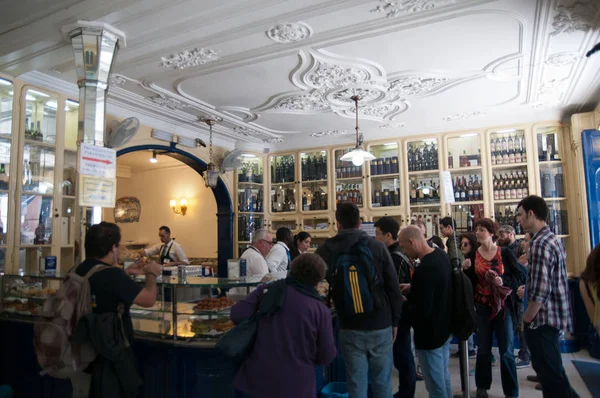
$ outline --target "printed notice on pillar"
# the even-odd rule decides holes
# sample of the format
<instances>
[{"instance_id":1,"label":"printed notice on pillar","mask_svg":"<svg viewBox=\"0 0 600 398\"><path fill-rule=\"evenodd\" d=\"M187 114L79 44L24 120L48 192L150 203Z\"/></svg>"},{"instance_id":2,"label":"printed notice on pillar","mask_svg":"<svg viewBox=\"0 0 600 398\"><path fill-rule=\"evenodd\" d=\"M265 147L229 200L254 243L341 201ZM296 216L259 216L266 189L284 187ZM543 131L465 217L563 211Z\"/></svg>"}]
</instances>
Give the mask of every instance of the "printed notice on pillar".
<instances>
[{"instance_id":1,"label":"printed notice on pillar","mask_svg":"<svg viewBox=\"0 0 600 398\"><path fill-rule=\"evenodd\" d=\"M80 168L79 173L82 175L116 179L116 151L113 149L82 143L80 147Z\"/></svg>"},{"instance_id":2,"label":"printed notice on pillar","mask_svg":"<svg viewBox=\"0 0 600 398\"><path fill-rule=\"evenodd\" d=\"M440 181L444 199L445 203L455 203L454 193L451 174L450 171L440 171Z\"/></svg>"},{"instance_id":3,"label":"printed notice on pillar","mask_svg":"<svg viewBox=\"0 0 600 398\"><path fill-rule=\"evenodd\" d=\"M114 208L116 199L116 179L80 175L79 184L79 188L80 206L91 207L101 207Z\"/></svg>"}]
</instances>

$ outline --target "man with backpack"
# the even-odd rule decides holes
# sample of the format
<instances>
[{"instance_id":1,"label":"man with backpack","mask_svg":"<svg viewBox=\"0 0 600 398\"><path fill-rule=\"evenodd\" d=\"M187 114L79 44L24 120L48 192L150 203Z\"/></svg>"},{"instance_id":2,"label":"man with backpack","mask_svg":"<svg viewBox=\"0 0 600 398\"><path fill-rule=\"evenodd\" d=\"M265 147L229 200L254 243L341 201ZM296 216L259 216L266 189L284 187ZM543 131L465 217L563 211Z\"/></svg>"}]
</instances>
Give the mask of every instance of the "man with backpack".
<instances>
[{"instance_id":1,"label":"man with backpack","mask_svg":"<svg viewBox=\"0 0 600 398\"><path fill-rule=\"evenodd\" d=\"M425 379L426 388L430 397L443 398L453 398L449 367L449 357L452 315L453 309L452 268L448 256L440 249L431 248L419 228L415 226L408 226L399 233L399 244L404 253L411 259L420 259L420 265L415 268L411 285L401 285L403 293L410 293L409 301L410 315L414 330L414 338L416 351Z\"/></svg>"},{"instance_id":2,"label":"man with backpack","mask_svg":"<svg viewBox=\"0 0 600 398\"><path fill-rule=\"evenodd\" d=\"M373 398L388 398L392 396L392 376L393 357L392 350L401 314L402 297L398 282L398 277L388 250L384 244L370 237L360 229L361 222L359 210L354 203L342 203L337 206L336 216L339 232L336 236L325 241L317 250L328 266L327 279L330 285L330 296L333 300L340 322L340 348L345 361L347 383L350 398L367 398L369 388Z\"/></svg>"},{"instance_id":3,"label":"man with backpack","mask_svg":"<svg viewBox=\"0 0 600 398\"><path fill-rule=\"evenodd\" d=\"M417 376L414 358L411 345L412 340L411 335L411 325L409 317L408 302L404 300L402 315L398 327L397 337L394 343L393 350L394 365L398 371L399 381L399 386L398 391L393 398L412 398L415 394ZM399 227L398 223L391 217L383 217L375 223L376 234L376 238L387 246L394 264L396 270L398 274L398 280L400 284L406 284L411 282L412 264L410 260L401 250L397 238Z\"/></svg>"},{"instance_id":4,"label":"man with backpack","mask_svg":"<svg viewBox=\"0 0 600 398\"><path fill-rule=\"evenodd\" d=\"M115 224L102 222L89 228L86 234L85 243L86 258L75 270L76 274L87 279L89 283L89 293L91 297L91 309L93 314L104 314L117 313L122 306L119 318L122 323L123 336L127 346L133 343L134 337L133 325L129 312L129 308L133 303L143 307L151 307L156 303L157 291L156 279L162 272L160 265L155 262L144 264L138 261L124 271L114 266L118 261L121 236L119 227ZM115 393L115 387L119 390L119 383L104 383L100 380L95 380L95 370L105 373L101 363L108 361L99 354L92 364L86 370L92 374L82 372L71 378L73 386L73 398L86 397L90 394L99 397L107 396L116 397L126 396L124 391ZM128 276L142 273L146 275L146 281L143 287ZM116 375L133 379L140 378L136 376ZM133 359L132 351L123 357ZM79 300L89 300L89 296L79 298ZM81 314L83 319L91 314ZM100 348L94 347L98 353ZM131 346L126 349L131 350Z\"/></svg>"}]
</instances>

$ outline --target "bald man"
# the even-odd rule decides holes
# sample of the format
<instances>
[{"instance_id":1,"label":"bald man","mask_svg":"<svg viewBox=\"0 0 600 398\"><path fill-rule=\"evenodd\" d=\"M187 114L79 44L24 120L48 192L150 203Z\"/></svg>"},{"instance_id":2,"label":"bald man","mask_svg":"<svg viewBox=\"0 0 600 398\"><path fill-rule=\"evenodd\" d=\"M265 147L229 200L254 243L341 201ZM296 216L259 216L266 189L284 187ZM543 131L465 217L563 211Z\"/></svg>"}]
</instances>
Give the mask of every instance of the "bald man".
<instances>
[{"instance_id":1,"label":"bald man","mask_svg":"<svg viewBox=\"0 0 600 398\"><path fill-rule=\"evenodd\" d=\"M452 268L449 258L442 250L433 248L429 246L420 228L416 226L408 226L399 233L399 243L402 250L409 258L420 260L420 265L415 268L411 285L401 285L402 291L406 292L410 291L409 302L410 313L413 320L414 339L417 356L425 379L426 388L430 396L441 397L453 397L449 369L450 344L451 338L450 323L452 304L452 283L451 274Z\"/></svg>"}]
</instances>

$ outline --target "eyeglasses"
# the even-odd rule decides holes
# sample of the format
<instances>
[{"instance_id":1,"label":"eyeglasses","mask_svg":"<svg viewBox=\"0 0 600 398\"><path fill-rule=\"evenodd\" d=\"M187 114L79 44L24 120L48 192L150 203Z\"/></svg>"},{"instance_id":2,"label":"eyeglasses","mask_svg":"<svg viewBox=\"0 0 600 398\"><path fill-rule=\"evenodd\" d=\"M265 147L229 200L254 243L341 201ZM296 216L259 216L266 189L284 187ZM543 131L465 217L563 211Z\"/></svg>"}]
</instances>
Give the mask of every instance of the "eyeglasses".
<instances>
[{"instance_id":1,"label":"eyeglasses","mask_svg":"<svg viewBox=\"0 0 600 398\"><path fill-rule=\"evenodd\" d=\"M263 239L258 240L261 241L263 241L264 242L271 246L275 245L274 244L273 242Z\"/></svg>"},{"instance_id":2,"label":"eyeglasses","mask_svg":"<svg viewBox=\"0 0 600 398\"><path fill-rule=\"evenodd\" d=\"M461 247L465 247L470 246L470 243L466 242L462 242L464 243L461 243Z\"/></svg>"}]
</instances>

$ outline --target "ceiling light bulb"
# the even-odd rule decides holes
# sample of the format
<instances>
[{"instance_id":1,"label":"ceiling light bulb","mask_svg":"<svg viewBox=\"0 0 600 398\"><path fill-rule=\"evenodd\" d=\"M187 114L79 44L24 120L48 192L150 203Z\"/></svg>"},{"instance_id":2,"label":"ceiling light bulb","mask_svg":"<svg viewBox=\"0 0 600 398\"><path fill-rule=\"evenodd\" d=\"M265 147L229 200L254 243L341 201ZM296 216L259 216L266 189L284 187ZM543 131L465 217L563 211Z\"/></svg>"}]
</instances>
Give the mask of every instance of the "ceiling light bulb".
<instances>
[{"instance_id":1,"label":"ceiling light bulb","mask_svg":"<svg viewBox=\"0 0 600 398\"><path fill-rule=\"evenodd\" d=\"M359 155L356 155L352 157L352 161L353 165L358 166L362 166L365 160L363 156Z\"/></svg>"},{"instance_id":2,"label":"ceiling light bulb","mask_svg":"<svg viewBox=\"0 0 600 398\"><path fill-rule=\"evenodd\" d=\"M150 163L157 163L158 161L156 157L156 151L153 151L153 155L152 158L149 159Z\"/></svg>"}]
</instances>

